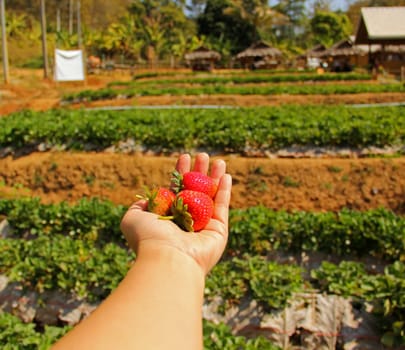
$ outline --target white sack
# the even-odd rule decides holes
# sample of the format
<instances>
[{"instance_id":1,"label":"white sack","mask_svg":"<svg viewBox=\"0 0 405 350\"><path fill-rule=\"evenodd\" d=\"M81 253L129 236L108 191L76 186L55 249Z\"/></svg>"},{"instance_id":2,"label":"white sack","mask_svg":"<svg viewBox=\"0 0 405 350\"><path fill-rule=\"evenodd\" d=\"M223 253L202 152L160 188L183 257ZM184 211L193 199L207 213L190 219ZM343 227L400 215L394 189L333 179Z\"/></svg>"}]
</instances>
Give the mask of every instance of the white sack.
<instances>
[{"instance_id":1,"label":"white sack","mask_svg":"<svg viewBox=\"0 0 405 350\"><path fill-rule=\"evenodd\" d=\"M84 68L82 50L63 50L55 49L55 71L54 77L56 81L79 81L85 79L84 74Z\"/></svg>"}]
</instances>

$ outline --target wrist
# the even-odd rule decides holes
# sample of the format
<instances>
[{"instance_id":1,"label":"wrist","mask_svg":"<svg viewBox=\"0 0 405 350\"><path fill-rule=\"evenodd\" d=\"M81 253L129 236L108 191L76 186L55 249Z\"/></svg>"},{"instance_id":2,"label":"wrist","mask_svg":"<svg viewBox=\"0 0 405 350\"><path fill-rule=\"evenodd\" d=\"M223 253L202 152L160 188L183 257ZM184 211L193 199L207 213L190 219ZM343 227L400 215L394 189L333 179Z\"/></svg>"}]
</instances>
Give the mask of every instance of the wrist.
<instances>
[{"instance_id":1,"label":"wrist","mask_svg":"<svg viewBox=\"0 0 405 350\"><path fill-rule=\"evenodd\" d=\"M201 266L190 256L177 247L165 244L165 243L160 244L156 242L140 242L138 249L135 264L150 265L152 269L156 269L161 272L165 272L173 276L174 275L178 276L182 275L189 280L197 287L201 288L202 293L203 292L205 283L205 274Z\"/></svg>"}]
</instances>

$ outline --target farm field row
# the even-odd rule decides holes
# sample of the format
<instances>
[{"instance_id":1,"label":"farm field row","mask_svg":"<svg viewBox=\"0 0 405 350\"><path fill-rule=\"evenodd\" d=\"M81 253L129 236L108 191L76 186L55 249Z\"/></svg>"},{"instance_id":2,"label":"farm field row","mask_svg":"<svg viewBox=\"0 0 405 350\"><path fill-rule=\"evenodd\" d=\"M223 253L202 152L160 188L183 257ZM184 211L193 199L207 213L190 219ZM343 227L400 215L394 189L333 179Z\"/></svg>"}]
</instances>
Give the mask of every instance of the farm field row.
<instances>
[{"instance_id":1,"label":"farm field row","mask_svg":"<svg viewBox=\"0 0 405 350\"><path fill-rule=\"evenodd\" d=\"M119 71L87 76L86 82L57 83L42 78L44 73L40 70L20 69L11 69L11 83L0 87L0 116L25 109L38 110L44 110L61 107L61 99L66 95L79 93L84 90L101 90L115 84L131 84L137 75L141 79L148 79L148 83L169 76L174 80L181 79L192 74L186 72L170 71L161 73L139 72L135 76ZM249 106L295 104L344 104L404 102L404 92L381 92L376 93L366 92L360 92L348 94L334 94L330 95L320 94L292 95L288 93L280 95L231 95L222 95L218 92L214 95L199 95L189 96L185 95L171 96L167 95L155 96L139 96L128 99L119 99L77 103L63 108L74 108L104 106L136 105L140 106L149 105L214 105ZM228 73L220 72L225 78L231 74L238 74L245 78L256 74L251 72L234 72ZM346 81L345 85L354 83Z\"/></svg>"},{"instance_id":2,"label":"farm field row","mask_svg":"<svg viewBox=\"0 0 405 350\"><path fill-rule=\"evenodd\" d=\"M313 214L301 212L291 214L269 210L263 207L252 207L246 210L232 210L230 218L230 242L222 260L208 277L206 288L206 320L232 323L232 313L248 300L256 302L256 314L264 324L270 320L282 330L287 326L277 323L277 315L297 293L304 293L319 298L315 293L325 293L355 300L362 308L361 317L368 317L367 326L371 328L364 334L365 329L360 327L355 334L356 340L382 334L396 327L395 322L400 320L404 306L401 297L403 265L400 261L404 253L403 241L404 219L386 210L359 212L345 210L338 213ZM125 208L94 199L83 200L72 206L64 202L57 205L43 205L36 199L0 200L0 215L7 217L9 227L0 242L2 283L2 304L9 313L14 307L14 313L30 322L36 321L40 327L57 325L59 317L72 326L78 319L74 316L62 316L77 308L75 314L85 312L79 305L84 300L96 305L117 285L129 267L132 255L128 253L117 227ZM322 329L326 333L337 333L342 325L348 326L347 319L315 325L305 325L310 334ZM58 310L63 309L63 314L51 310L55 302L55 292L70 296L70 303L59 299ZM382 326L378 326L377 319L383 317L382 308L391 315ZM280 345L277 335L267 330L267 336ZM321 343L329 336L313 334ZM374 306L374 311L366 310L367 301ZM348 342L350 338L342 332L341 341ZM328 311L318 304L320 315ZM23 314L26 307L31 309L30 314ZM3 316L2 321L16 322ZM219 298L223 301L219 305L214 302ZM300 320L293 326L299 328ZM350 308L347 315L355 311ZM49 311L46 318L44 309ZM296 313L293 307L289 312Z\"/></svg>"},{"instance_id":3,"label":"farm field row","mask_svg":"<svg viewBox=\"0 0 405 350\"><path fill-rule=\"evenodd\" d=\"M130 99L147 96L197 96L206 95L210 96L221 95L260 95L264 96L291 95L307 96L318 95L347 95L363 93L379 94L390 93L404 93L404 85L392 79L382 83L377 80L372 80L370 75L366 73L334 73L318 74L314 72L300 73L296 72L280 74L272 74L258 71L247 74L233 75L225 74L196 74L185 76L170 76L170 80L163 75L135 75L131 81L112 81L103 89L85 89L79 92L63 94L62 102L78 103L101 100Z\"/></svg>"},{"instance_id":4,"label":"farm field row","mask_svg":"<svg viewBox=\"0 0 405 350\"><path fill-rule=\"evenodd\" d=\"M290 106L275 107L196 109L179 108L174 110L157 108L119 111L52 110L38 113L28 111L14 114L0 120L0 151L2 155L25 153L36 149L88 150L103 150L112 148L118 152L149 151L165 154L180 151L192 152L199 149L220 154L235 154L261 156L283 150L313 148L316 154L320 152L319 148L328 149L333 148L355 150L365 156L364 149L393 147L399 154L403 152L405 140L405 110L402 106L360 108L344 106Z\"/></svg>"},{"instance_id":5,"label":"farm field row","mask_svg":"<svg viewBox=\"0 0 405 350\"><path fill-rule=\"evenodd\" d=\"M171 95L178 96L219 95L282 95L286 94L293 95L337 95L346 94L369 93L379 94L384 93L404 93L405 89L403 85L398 83L388 84L363 83L363 84L290 84L264 85L256 84L232 86L225 85L181 86L177 86L174 84L169 84L161 86L152 84L144 85L136 85L132 87L124 88L108 88L97 90L85 90L78 93L66 95L62 97L62 102L68 102L79 103L85 101L110 100L117 99L130 99L134 97L145 96L154 96Z\"/></svg>"}]
</instances>

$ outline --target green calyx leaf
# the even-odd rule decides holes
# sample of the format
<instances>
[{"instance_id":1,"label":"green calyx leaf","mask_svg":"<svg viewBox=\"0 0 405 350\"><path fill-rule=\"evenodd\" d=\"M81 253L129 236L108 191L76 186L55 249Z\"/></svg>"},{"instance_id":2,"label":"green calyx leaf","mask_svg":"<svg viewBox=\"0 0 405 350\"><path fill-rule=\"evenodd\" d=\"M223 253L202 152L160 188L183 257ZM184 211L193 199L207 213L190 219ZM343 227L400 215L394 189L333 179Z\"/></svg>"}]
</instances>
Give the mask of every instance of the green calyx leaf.
<instances>
[{"instance_id":1,"label":"green calyx leaf","mask_svg":"<svg viewBox=\"0 0 405 350\"><path fill-rule=\"evenodd\" d=\"M156 206L155 199L157 195L158 191L159 190L155 187L151 189L147 187L144 187L145 195L142 199L146 199L148 202L148 210L149 212L153 212L153 211ZM139 195L138 199L140 197Z\"/></svg>"},{"instance_id":2,"label":"green calyx leaf","mask_svg":"<svg viewBox=\"0 0 405 350\"><path fill-rule=\"evenodd\" d=\"M194 230L193 226L194 222L191 215L188 211L188 205L183 203L183 199L178 197L174 202L172 206L173 221L180 227L184 230L190 232L194 232Z\"/></svg>"},{"instance_id":3,"label":"green calyx leaf","mask_svg":"<svg viewBox=\"0 0 405 350\"><path fill-rule=\"evenodd\" d=\"M172 172L171 186L171 190L176 194L180 192L183 188L183 175L176 170Z\"/></svg>"}]
</instances>

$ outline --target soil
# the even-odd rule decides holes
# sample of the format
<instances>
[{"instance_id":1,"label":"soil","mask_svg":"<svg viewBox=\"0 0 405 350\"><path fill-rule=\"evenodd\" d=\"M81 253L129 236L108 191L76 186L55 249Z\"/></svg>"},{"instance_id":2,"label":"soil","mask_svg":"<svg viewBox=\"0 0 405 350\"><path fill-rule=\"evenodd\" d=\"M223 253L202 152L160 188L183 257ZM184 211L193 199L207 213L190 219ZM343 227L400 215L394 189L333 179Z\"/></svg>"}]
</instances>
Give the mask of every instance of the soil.
<instances>
[{"instance_id":1,"label":"soil","mask_svg":"<svg viewBox=\"0 0 405 350\"><path fill-rule=\"evenodd\" d=\"M257 205L261 205L278 210L336 211L345 208L364 210L381 207L389 208L400 214L405 214L405 158L380 159L376 158L352 159L282 159L248 158L230 155L221 156L227 163L228 172L233 176L232 208L244 208ZM32 154L17 159L5 158L0 160L0 196L14 197L19 195L40 196L45 203L64 201L74 202L84 197L95 196L113 201L114 203L128 205L134 202L136 194L144 194L144 186L169 185L171 172L174 168L176 156L155 156L140 154L93 153L45 152Z\"/></svg>"},{"instance_id":2,"label":"soil","mask_svg":"<svg viewBox=\"0 0 405 350\"><path fill-rule=\"evenodd\" d=\"M231 208L245 208L256 205L260 205L279 210L335 211L345 208L365 210L381 207L389 208L400 214L405 214L405 157L393 158L363 158L291 159L249 158L238 155L224 155L234 182ZM168 185L177 155L159 156L147 153L123 154L102 152L98 153L42 152L15 158L9 157L0 159L0 197L40 196L43 202L76 201L84 197L98 196L118 204L129 205L134 201L136 194L144 194L144 186ZM44 110L59 106L61 96L65 93L90 88L95 89L103 87L110 81L127 80L131 77L123 72L90 76L85 83L67 83L58 85L51 81L43 79L41 71L13 70L11 84L0 86L0 116L23 109ZM175 104L236 105L240 106L271 105L290 103L360 103L405 102L404 94L357 94L334 96L192 96L139 97L130 101L126 100L105 101L84 105L90 107L106 105L156 105ZM80 105L69 108L84 107Z\"/></svg>"}]
</instances>

